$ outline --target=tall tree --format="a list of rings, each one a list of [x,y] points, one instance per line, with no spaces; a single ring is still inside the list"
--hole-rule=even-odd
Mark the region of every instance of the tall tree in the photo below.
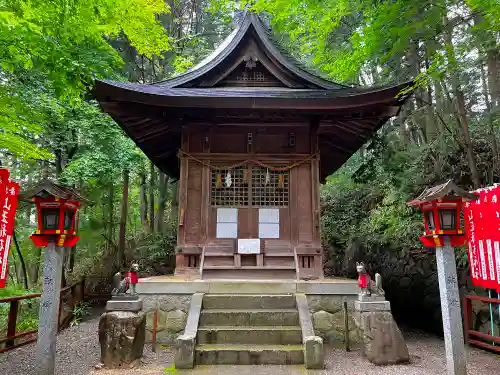
[[[118,248],[117,264],[120,269],[125,267],[126,255],[125,251],[126,249],[126,226],[128,214],[128,207],[129,185],[129,179],[130,173],[128,169],[124,169],[123,174],[123,185],[122,198],[120,218],[119,243]]]

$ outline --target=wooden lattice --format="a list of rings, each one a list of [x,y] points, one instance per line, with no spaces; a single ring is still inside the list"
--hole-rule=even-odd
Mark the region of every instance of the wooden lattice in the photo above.
[[[252,170],[252,206],[288,206],[289,198],[289,177],[288,172],[273,171],[266,168],[254,167]]]
[[[288,206],[289,200],[289,175],[287,171],[273,171],[266,168],[256,167],[241,167],[233,169],[216,169],[212,170],[212,181],[211,202],[212,206],[223,207],[231,207],[246,206],[250,205],[260,207],[268,206],[275,207],[283,207]],[[232,181],[229,187],[227,181],[228,171]]]
[[[255,71],[249,70],[251,71],[244,71],[239,75],[235,78],[239,81],[250,82],[264,82],[266,81],[266,77],[262,71]]]
[[[247,206],[249,201],[248,192],[249,194],[248,183],[248,173],[245,168],[236,168],[231,170],[225,169],[216,169],[212,170],[212,182],[211,201],[213,206],[233,207],[242,206]],[[225,180],[230,172],[231,182],[230,186],[227,185],[227,180]]]
[[[255,66],[249,67],[248,68],[247,63],[243,62],[226,77],[219,82],[216,86],[229,87],[282,87],[285,85],[280,81],[261,64],[258,61]]]

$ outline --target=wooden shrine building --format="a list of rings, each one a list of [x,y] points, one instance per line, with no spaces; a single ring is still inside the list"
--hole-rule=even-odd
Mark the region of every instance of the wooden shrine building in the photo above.
[[[177,257],[176,274],[199,275],[202,279],[215,278],[249,279],[262,278],[290,279],[320,278],[324,275],[320,234],[319,185],[351,156],[390,118],[396,115],[408,95],[395,97],[408,84],[379,88],[354,88],[327,81],[305,70],[281,49],[260,17],[250,12],[245,14],[227,39],[209,56],[191,70],[174,78],[153,84],[136,84],[106,81],[98,81],[96,91],[99,103],[135,142],[159,169],[179,181],[178,246],[181,252]]]

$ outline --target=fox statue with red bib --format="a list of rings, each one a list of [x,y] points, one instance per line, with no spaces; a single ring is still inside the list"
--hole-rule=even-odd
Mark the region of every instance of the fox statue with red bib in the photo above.
[[[361,290],[361,295],[369,297],[373,295],[383,296],[386,294],[382,288],[382,276],[378,273],[375,274],[375,280],[374,282],[368,273],[367,273],[365,265],[363,262],[356,262],[356,269],[359,275],[358,280],[358,285]]]
[[[130,289],[133,295],[137,294],[136,289],[136,285],[139,279],[139,265],[136,263],[132,263],[130,270],[126,273],[125,278],[121,281],[121,273],[117,272],[114,276],[114,288],[112,292],[113,295],[122,295],[126,293]]]

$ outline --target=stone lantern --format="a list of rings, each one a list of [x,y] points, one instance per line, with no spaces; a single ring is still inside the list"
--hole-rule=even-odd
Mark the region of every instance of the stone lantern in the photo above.
[[[415,199],[407,203],[421,210],[424,216],[425,234],[419,238],[425,246],[436,248],[436,263],[437,263],[442,315],[446,351],[447,371],[448,375],[466,375],[466,354],[464,342],[459,294],[455,259],[454,246],[461,246],[466,242],[466,238],[460,226],[461,222],[460,218],[462,202],[469,200],[478,200],[478,195],[470,193],[460,188],[450,180],[443,184],[426,189]]]
[[[60,186],[48,180],[43,180],[31,191],[23,195],[23,199],[28,200],[36,204],[37,214],[37,230],[30,238],[33,242],[35,246],[41,246],[46,247],[51,241],[60,246],[72,247],[78,242],[79,238],[76,234],[75,221],[77,213],[82,202],[87,200],[71,189]]]
[[[414,207],[420,208],[423,214],[424,220],[425,232],[420,238],[423,244],[428,247],[444,246],[445,238],[448,238],[451,246],[462,246],[466,241],[466,237],[461,226],[461,218],[460,218],[463,201],[479,199],[477,195],[468,192],[458,187],[450,180],[445,183],[425,190],[415,199],[407,203]]]
[[[21,195],[21,199],[36,204],[37,212],[37,230],[30,238],[36,246],[46,247],[44,254],[43,287],[40,304],[36,355],[37,375],[54,375],[56,336],[58,329],[59,304],[64,253],[64,248],[74,246],[80,238],[76,236],[75,223],[75,218],[81,203],[88,201],[74,190],[57,184],[45,178],[34,187]]]

